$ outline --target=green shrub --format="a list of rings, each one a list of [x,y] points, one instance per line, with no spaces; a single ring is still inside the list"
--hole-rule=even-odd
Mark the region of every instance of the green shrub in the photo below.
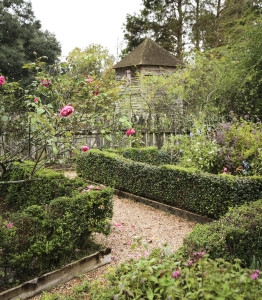
[[[122,151],[122,155],[126,158],[128,158],[134,161],[141,162],[153,165],[171,164],[177,161],[172,161],[172,157],[170,153],[168,151],[162,150],[158,150],[158,148],[154,147],[148,147],[146,148],[126,148]]]
[[[211,260],[201,253],[197,254],[190,261],[179,261],[173,256],[166,256],[158,249],[146,259],[142,259],[122,264],[112,271],[107,275],[108,283],[95,282],[91,287],[90,294],[92,300],[101,299],[105,300],[116,299],[120,300],[129,299],[152,299],[159,300],[166,299],[170,300],[175,299],[226,299],[230,300],[249,299],[260,299],[262,296],[262,280],[261,276],[258,272],[241,268],[238,262],[231,264],[221,259],[215,260]]]
[[[42,168],[37,172],[36,177],[42,180],[31,181],[15,184],[10,184],[7,189],[5,193],[5,203],[10,207],[17,209],[21,209],[31,205],[42,205],[47,203],[56,197],[63,196],[71,196],[72,192],[76,188],[85,184],[83,180],[78,178],[74,179],[67,179],[64,175],[53,170],[47,169]],[[7,174],[5,179],[11,181],[16,181],[21,180],[28,179],[31,173],[34,164],[30,162],[26,162],[24,163],[18,163],[14,164],[14,168]],[[6,188],[3,184],[0,188]]]
[[[196,213],[214,218],[218,218],[226,213],[230,207],[238,206],[248,202],[254,201],[262,197],[262,177],[239,177],[224,175],[217,175],[202,173],[193,169],[188,169],[170,165],[156,166],[152,166],[126,159],[116,154],[103,152],[96,150],[92,150],[78,158],[77,163],[77,173],[84,178],[97,182],[112,186],[118,189],[132,193],[140,196],[145,197]]]
[[[197,225],[189,236],[184,241],[182,250],[185,255],[192,255],[193,252],[198,251],[203,251],[208,252],[211,258],[223,258],[226,260],[232,261],[237,258],[241,260],[244,265],[249,267],[253,263],[257,263],[256,267],[262,266],[262,200],[258,200],[258,201],[244,205],[238,208],[232,209],[224,216],[220,220],[204,225]]]
[[[0,219],[0,247],[1,251],[0,260],[0,270],[6,270],[5,280],[25,280],[26,277],[33,274],[38,274],[57,267],[75,257],[79,251],[86,252],[89,242],[90,236],[92,232],[107,232],[105,227],[108,218],[112,218],[112,200],[113,190],[109,188],[102,188],[99,190],[92,190],[83,193],[77,192],[71,197],[60,197],[53,200],[44,206],[34,205],[28,207],[22,211],[8,215],[8,220]]]

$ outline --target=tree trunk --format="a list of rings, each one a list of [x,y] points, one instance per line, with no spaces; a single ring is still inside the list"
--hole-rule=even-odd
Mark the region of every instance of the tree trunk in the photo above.
[[[215,47],[218,47],[219,43],[219,37],[220,25],[220,21],[221,5],[221,0],[218,0],[217,5],[216,21],[216,34],[215,43]]]

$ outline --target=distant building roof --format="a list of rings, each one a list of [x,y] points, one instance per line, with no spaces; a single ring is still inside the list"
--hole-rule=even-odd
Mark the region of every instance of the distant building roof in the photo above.
[[[148,65],[157,66],[176,66],[180,65],[179,61],[171,54],[151,39],[145,39],[142,43],[129,53],[119,62],[113,67],[114,69],[127,67],[130,66]]]

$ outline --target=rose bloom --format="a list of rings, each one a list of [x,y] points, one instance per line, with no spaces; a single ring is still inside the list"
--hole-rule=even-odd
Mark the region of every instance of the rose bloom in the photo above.
[[[68,104],[62,108],[60,112],[60,114],[62,117],[66,117],[69,116],[73,111],[74,113],[74,108],[71,106],[69,105],[71,104]]]
[[[1,87],[4,83],[5,85],[5,77],[4,76],[0,76],[0,85]]]
[[[52,81],[43,79],[42,81],[42,85],[47,87],[52,83],[50,82]]]
[[[132,129],[129,129],[126,133],[126,135],[130,135],[136,132],[135,131],[135,130],[131,128]]]
[[[38,102],[39,101],[36,97],[34,100],[34,102]]]
[[[83,152],[85,152],[89,150],[89,147],[87,146],[83,146],[82,149]]]

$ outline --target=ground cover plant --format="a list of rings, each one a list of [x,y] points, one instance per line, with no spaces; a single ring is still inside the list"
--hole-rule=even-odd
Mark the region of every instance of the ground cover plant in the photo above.
[[[98,282],[92,285],[90,291],[91,299],[185,299],[257,299],[262,297],[262,289],[261,285],[262,281],[260,271],[241,268],[238,260],[232,263],[227,262],[222,259],[211,260],[204,252],[195,252],[190,259],[186,260],[177,258],[175,254],[170,256],[164,253],[163,249],[156,249],[148,258],[144,258],[137,261],[132,260],[119,266],[106,275],[108,282],[105,286]]]
[[[101,248],[92,242],[91,233],[96,232],[109,233],[110,229],[108,221],[112,216],[112,200],[113,190],[104,186],[94,186],[79,178],[70,180],[63,175],[52,170],[41,170],[37,172],[38,179],[37,184],[32,181],[23,181],[32,170],[34,164],[30,162],[20,164],[16,162],[13,169],[5,175],[12,180],[22,180],[21,184],[9,185],[5,192],[5,197],[1,199],[0,236],[0,289],[2,290],[25,281],[30,278],[38,276],[71,261],[92,253]]]

